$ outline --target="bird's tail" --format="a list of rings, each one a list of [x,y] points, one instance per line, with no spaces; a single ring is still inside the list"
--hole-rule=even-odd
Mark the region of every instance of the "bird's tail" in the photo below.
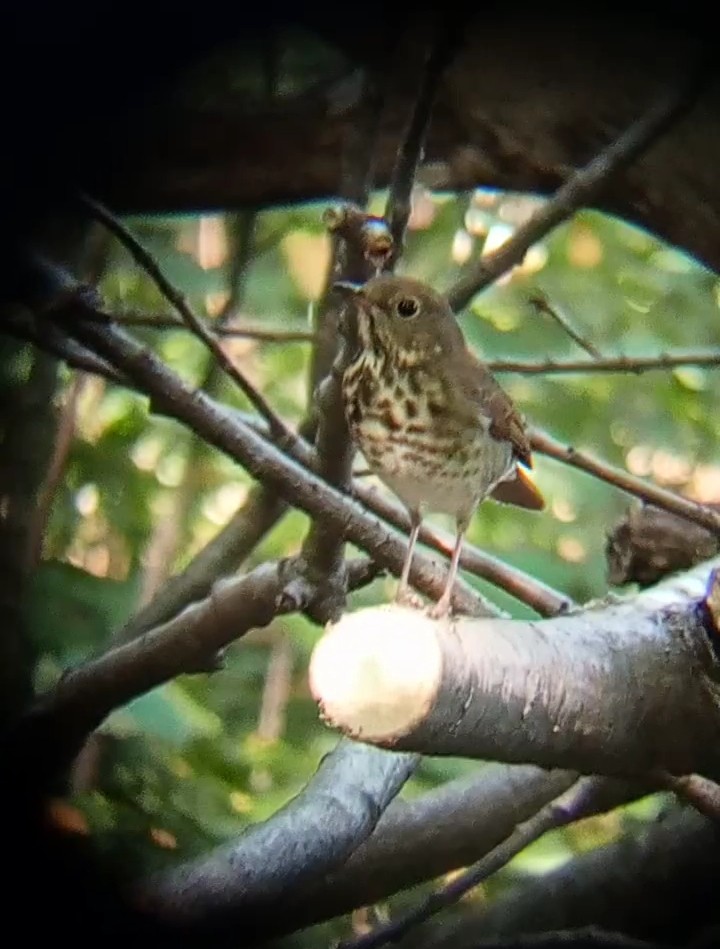
[[[544,500],[539,490],[525,471],[517,467],[512,478],[498,483],[489,495],[495,500],[533,510],[542,510],[545,506]]]

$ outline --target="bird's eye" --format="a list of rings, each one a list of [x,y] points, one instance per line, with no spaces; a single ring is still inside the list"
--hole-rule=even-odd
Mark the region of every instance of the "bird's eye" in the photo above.
[[[401,297],[396,304],[396,311],[398,315],[403,318],[410,318],[416,316],[419,311],[420,307],[419,301],[413,297]]]

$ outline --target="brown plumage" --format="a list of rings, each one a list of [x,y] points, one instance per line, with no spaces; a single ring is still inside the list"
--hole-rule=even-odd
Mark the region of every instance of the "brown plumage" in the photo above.
[[[448,611],[464,534],[475,508],[489,494],[498,500],[536,510],[543,508],[542,496],[522,468],[533,465],[524,422],[510,399],[483,364],[469,350],[448,302],[430,287],[412,278],[382,275],[357,288],[339,284],[339,288],[351,292],[354,303],[353,354],[343,376],[343,392],[349,429],[372,470],[396,493],[409,510],[413,527],[398,594],[401,598],[406,592],[412,555],[424,510],[448,513],[456,518],[457,537],[446,589],[433,611],[437,616]]]

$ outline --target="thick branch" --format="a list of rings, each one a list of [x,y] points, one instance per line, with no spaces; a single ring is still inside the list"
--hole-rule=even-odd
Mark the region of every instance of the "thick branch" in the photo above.
[[[244,941],[251,942],[283,922],[268,915],[283,910],[289,894],[340,866],[374,830],[379,818],[417,765],[414,755],[379,754],[376,750],[342,742],[324,761],[305,790],[269,820],[250,829],[238,841],[204,858],[147,883],[139,895],[150,909],[176,923],[182,922],[187,933],[200,924],[205,934],[217,936],[230,921],[240,921]],[[232,923],[230,944],[236,944],[238,928]]]
[[[82,742],[115,708],[181,674],[210,671],[217,666],[217,652],[253,628],[266,625],[277,615],[305,609],[323,594],[302,577],[294,560],[265,563],[243,577],[219,581],[205,600],[194,603],[167,623],[139,637],[112,648],[103,655],[67,672],[54,689],[44,695],[20,721],[10,739],[12,752],[34,760],[34,766],[43,774],[51,774],[62,769],[74,756]],[[375,569],[365,561],[354,561],[349,571],[349,583],[361,586],[375,575]],[[31,748],[38,749],[33,756],[28,753]]]
[[[546,772],[536,768],[487,765],[475,776],[458,780],[411,800],[395,800],[381,817],[374,831],[341,867],[307,885],[278,895],[277,912],[268,912],[273,933],[288,932],[377,901],[393,893],[478,859],[512,833],[515,825],[529,817],[573,782],[574,776],[566,772]],[[150,905],[157,905],[163,914],[176,911],[199,926],[222,925],[234,933],[244,928],[245,917],[258,895],[267,891],[260,874],[285,879],[288,871],[279,853],[277,865],[264,859],[254,871],[258,876],[252,890],[245,886],[243,875],[228,871],[226,846],[207,856],[172,870],[142,887]],[[242,867],[253,862],[252,840],[243,835],[231,849]],[[218,915],[216,891],[223,890],[225,909]],[[290,831],[290,841],[305,831],[297,826]],[[185,880],[193,879],[192,892],[185,892]]]
[[[714,777],[720,774],[720,703],[717,696],[720,664],[713,648],[716,632],[704,601],[713,561],[637,596],[542,621],[477,620],[433,621],[422,613],[390,605],[346,615],[316,646],[310,669],[311,686],[327,721],[347,734],[375,744],[398,749],[569,768],[585,773],[634,774],[661,769],[677,774],[696,772]]]

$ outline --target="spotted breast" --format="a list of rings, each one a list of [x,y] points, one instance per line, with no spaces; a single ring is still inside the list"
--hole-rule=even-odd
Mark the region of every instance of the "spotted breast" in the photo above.
[[[410,509],[446,513],[465,521],[487,492],[510,472],[514,464],[511,444],[493,438],[489,431],[490,420],[478,413],[475,419],[457,416],[453,409],[453,393],[434,367],[417,358],[403,358],[403,354],[365,350],[346,371],[344,381],[346,416],[352,436],[371,468]]]

